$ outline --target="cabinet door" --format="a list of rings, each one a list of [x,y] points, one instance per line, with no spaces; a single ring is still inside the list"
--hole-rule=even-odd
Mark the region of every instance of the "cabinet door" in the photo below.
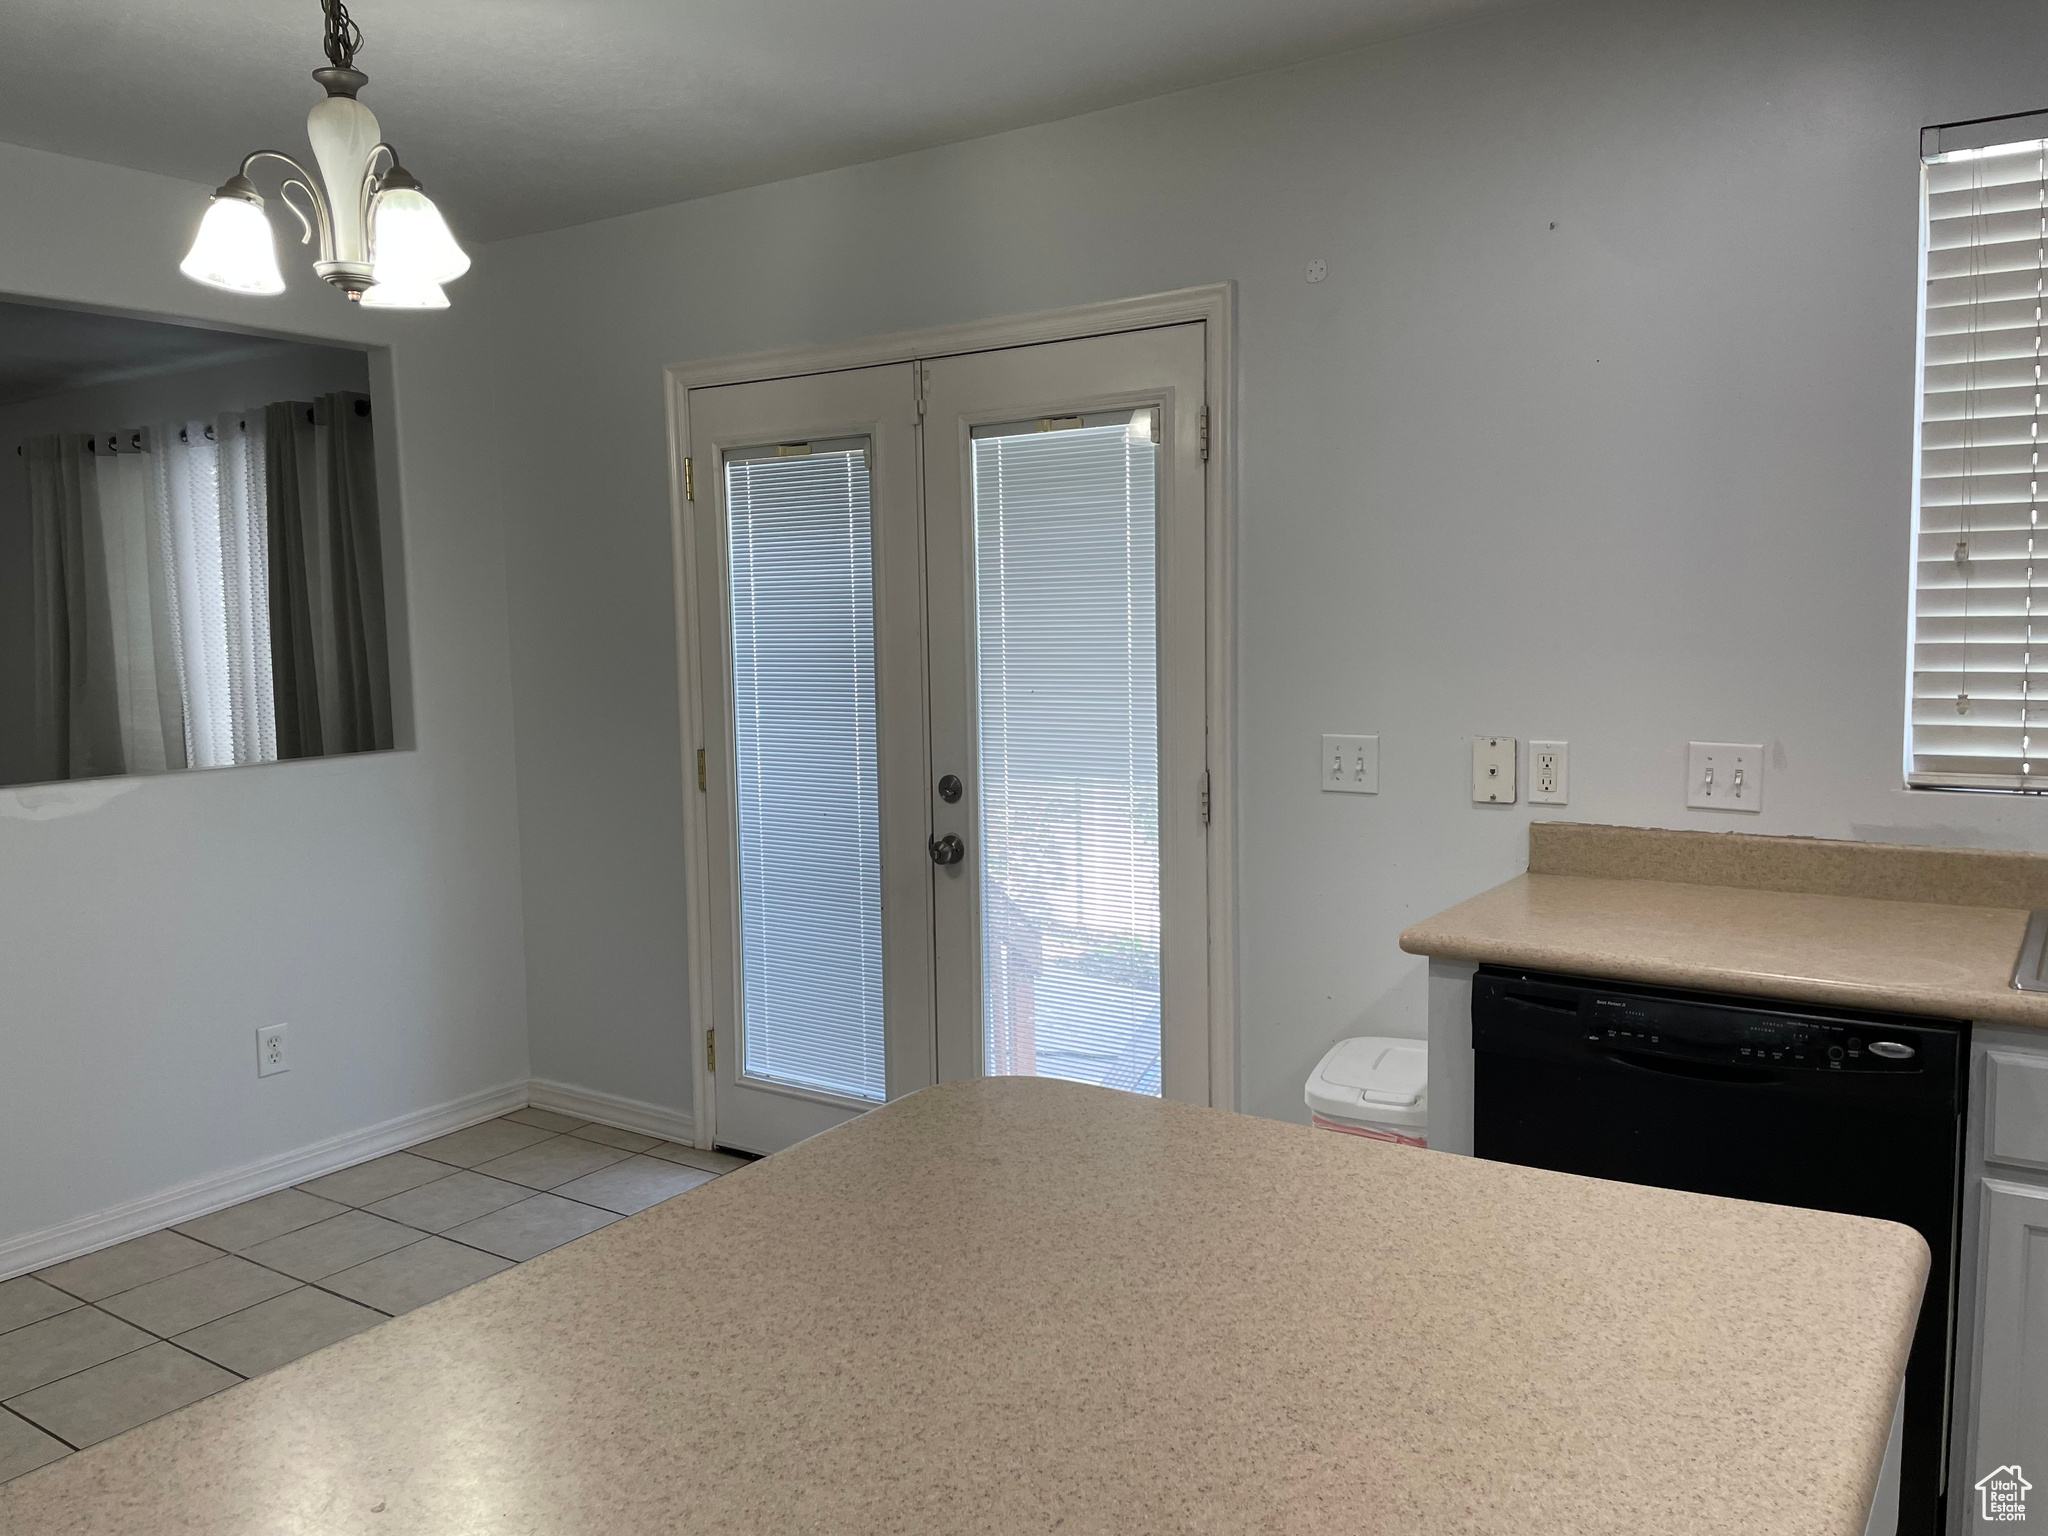
[[[1972,1529],[1988,1529],[1976,1480],[2016,1467],[2048,1483],[2048,1189],[1986,1178],[1983,1182],[1980,1310],[1978,1331],[1976,1455],[1963,1487],[1950,1495],[1968,1500]]]

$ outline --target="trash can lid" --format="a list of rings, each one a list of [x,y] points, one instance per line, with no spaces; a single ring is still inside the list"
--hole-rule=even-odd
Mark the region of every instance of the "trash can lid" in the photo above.
[[[1388,1037],[1358,1037],[1338,1042],[1323,1058],[1307,1081],[1305,1096],[1309,1109],[1330,1118],[1381,1117],[1405,1120],[1419,1111],[1427,1095],[1427,1045],[1419,1040]]]

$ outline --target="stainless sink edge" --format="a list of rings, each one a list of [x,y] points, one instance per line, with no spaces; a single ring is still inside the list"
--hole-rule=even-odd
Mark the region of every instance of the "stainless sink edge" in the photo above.
[[[2012,979],[2014,989],[2029,992],[2048,992],[2048,910],[2037,910],[2031,913]]]

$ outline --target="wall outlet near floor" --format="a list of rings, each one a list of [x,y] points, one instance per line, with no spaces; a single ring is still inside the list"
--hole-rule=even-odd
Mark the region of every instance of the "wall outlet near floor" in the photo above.
[[[1764,769],[1762,744],[1691,742],[1688,749],[1687,807],[1755,813],[1761,811]]]
[[[1560,805],[1568,803],[1568,744],[1561,741],[1533,741],[1529,743],[1529,769],[1531,781],[1528,796],[1529,802]]]
[[[1322,737],[1321,788],[1327,792],[1377,794],[1379,787],[1379,739],[1377,735],[1326,735]]]
[[[1513,804],[1517,799],[1516,775],[1518,743],[1516,737],[1480,736],[1473,739],[1472,764],[1472,798],[1474,803]]]
[[[282,1024],[258,1028],[257,1035],[259,1054],[258,1076],[263,1077],[289,1071],[288,1026]]]

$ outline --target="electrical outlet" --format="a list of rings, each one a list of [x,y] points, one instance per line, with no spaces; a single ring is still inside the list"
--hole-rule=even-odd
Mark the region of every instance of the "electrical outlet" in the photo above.
[[[289,1071],[288,1040],[288,1025],[263,1026],[257,1030],[259,1054],[258,1076],[263,1077]]]
[[[1688,807],[1753,813],[1761,811],[1764,773],[1763,747],[1759,744],[1693,742],[1689,744],[1686,803]]]
[[[1529,742],[1529,756],[1531,785],[1528,796],[1530,803],[1568,804],[1568,744],[1560,741],[1534,741]]]
[[[1517,799],[1516,776],[1518,742],[1514,737],[1480,736],[1473,739],[1472,768],[1472,798],[1475,803],[1513,804]]]
[[[1353,736],[1325,734],[1322,738],[1321,786],[1324,791],[1365,794],[1377,794],[1379,787],[1379,739],[1377,735]]]

